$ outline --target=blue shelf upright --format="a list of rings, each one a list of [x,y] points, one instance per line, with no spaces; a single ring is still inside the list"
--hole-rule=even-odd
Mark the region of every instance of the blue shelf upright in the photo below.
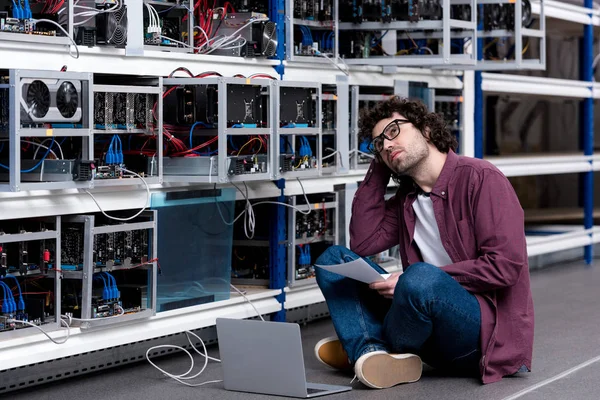
[[[591,97],[583,100],[582,113],[582,134],[584,155],[589,156],[593,155],[594,139],[594,101]],[[581,80],[588,82],[593,82],[593,72],[592,67],[594,55],[594,48],[593,25],[589,24],[584,26],[584,31],[582,47],[582,57]],[[583,186],[584,224],[585,229],[591,229],[593,225],[594,199],[593,197],[594,189],[594,171],[584,172]],[[593,245],[587,245],[584,250],[584,259],[587,264],[591,264],[593,256]],[[585,0],[585,7],[589,9],[591,18],[593,7],[593,0]]]
[[[276,58],[280,61],[279,65],[273,67],[282,80],[283,79],[284,71],[285,47],[284,39],[285,35],[285,0],[269,0],[269,12],[270,10],[269,20],[276,22],[276,33],[277,39]]]
[[[286,256],[287,252],[286,244],[287,238],[287,222],[285,205],[273,205],[273,214],[270,220],[270,236],[269,240],[270,256],[270,289],[282,289],[286,287],[287,283],[286,273],[287,271],[287,260]],[[272,315],[272,321],[286,322],[286,315],[284,306],[285,298],[285,291],[275,297],[282,306],[281,310]],[[281,191],[280,195],[276,200],[284,204],[286,200],[284,194],[285,182],[284,178],[274,182]]]
[[[483,158],[484,153],[483,150],[484,124],[484,99],[482,87],[482,72],[478,71],[475,71],[474,94],[474,156],[477,158]],[[483,60],[483,38],[478,38],[476,43],[477,47],[477,54],[478,60]],[[483,20],[480,18],[478,22],[478,31],[483,31]],[[478,15],[483,15],[483,5],[478,5]]]

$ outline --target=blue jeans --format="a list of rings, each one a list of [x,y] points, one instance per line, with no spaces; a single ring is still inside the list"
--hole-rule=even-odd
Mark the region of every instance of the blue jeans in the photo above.
[[[317,282],[325,297],[336,332],[353,365],[362,354],[383,349],[391,353],[410,353],[419,355],[428,365],[455,373],[475,376],[479,374],[480,346],[479,340],[481,321],[480,308],[477,299],[440,268],[424,263],[410,265],[398,279],[393,299],[386,299],[366,284],[319,268],[315,268]],[[327,265],[341,264],[360,257],[343,246],[332,246],[319,257],[314,264]],[[380,266],[365,258],[374,269],[381,273],[387,273]]]

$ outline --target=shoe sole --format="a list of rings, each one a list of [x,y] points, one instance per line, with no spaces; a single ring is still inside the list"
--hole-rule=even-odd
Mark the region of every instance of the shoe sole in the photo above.
[[[417,355],[392,355],[385,353],[380,354],[375,354],[367,358],[358,369],[360,373],[359,378],[365,385],[374,388],[388,388],[399,384],[416,382],[420,379],[422,372],[422,361]]]
[[[346,352],[343,349],[338,339],[334,337],[329,337],[321,340],[316,344],[314,349],[316,358],[320,362],[324,365],[334,370],[348,370],[352,368],[348,361]],[[330,358],[331,355],[337,355],[333,361],[333,364],[330,364],[324,361],[324,358]],[[332,349],[327,351],[327,347],[332,347],[334,346],[336,347]],[[323,357],[320,353],[322,349],[327,355],[323,354]],[[339,356],[343,356],[344,358],[340,358]]]

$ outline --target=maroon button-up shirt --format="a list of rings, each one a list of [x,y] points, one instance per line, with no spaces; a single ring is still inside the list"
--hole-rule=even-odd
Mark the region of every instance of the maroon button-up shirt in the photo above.
[[[450,151],[440,175],[431,192],[431,198],[442,244],[453,263],[440,267],[476,297],[480,305],[482,322],[480,335],[481,355],[480,369],[483,383],[491,383],[516,372],[524,365],[531,370],[534,329],[534,314],[524,230],[524,214],[517,197],[509,181],[495,166],[484,160],[459,156]],[[385,202],[384,198],[391,171],[382,163],[373,162],[354,198],[350,228],[350,249],[362,256],[372,255],[399,244],[402,264],[406,266],[423,260],[414,239],[415,217],[412,205],[418,195],[415,184],[402,184],[394,197]]]

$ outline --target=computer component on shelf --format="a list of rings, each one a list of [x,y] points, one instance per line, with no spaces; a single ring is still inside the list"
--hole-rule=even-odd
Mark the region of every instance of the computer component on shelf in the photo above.
[[[288,214],[288,236],[290,243],[288,250],[289,265],[288,270],[288,284],[292,286],[313,282],[311,278],[315,277],[314,263],[317,257],[330,246],[338,243],[337,233],[338,203],[336,192],[307,195],[309,203],[307,206],[303,196],[292,196],[292,203],[297,209]],[[309,209],[311,213],[306,213]]]
[[[199,85],[189,85],[175,86],[169,89],[168,95],[165,94],[163,100],[163,120],[165,124],[176,125],[192,125],[197,122],[212,127],[217,119],[217,110],[216,110],[218,90],[216,85]]]
[[[69,159],[46,159],[42,161],[35,159],[25,159],[21,161],[21,167],[25,170],[31,172],[21,172],[21,181],[26,182],[58,182],[81,181],[90,181],[94,178],[96,171],[96,164],[93,160]],[[8,171],[4,169],[0,169],[0,181],[8,181],[9,175]],[[7,159],[2,164],[7,165]]]
[[[95,179],[104,181],[113,179],[130,178],[138,178],[137,174],[143,177],[156,177],[159,171],[157,170],[159,147],[158,124],[155,120],[154,114],[157,110],[159,97],[161,91],[157,80],[134,76],[128,77],[123,76],[95,75],[94,82],[94,100],[93,115],[94,137],[94,153],[97,161],[95,175]]]
[[[267,166],[268,164],[268,156],[265,154],[256,155],[236,156],[229,157],[228,162],[229,162],[228,175],[242,175],[258,173],[264,173],[268,172]]]
[[[435,112],[442,115],[447,124],[447,126],[450,130],[455,132],[461,130],[461,120],[462,104],[463,98],[460,90],[442,89],[436,89],[435,96]]]
[[[322,147],[323,151],[322,165],[325,172],[334,172],[340,158],[337,151],[337,112],[338,106],[337,85],[322,85],[321,104]],[[329,168],[333,169],[330,171],[325,170]]]
[[[4,104],[0,113],[0,131],[4,137],[0,139],[0,182],[8,182],[12,191],[38,187],[42,189],[47,186],[70,185],[74,182],[89,182],[93,177],[94,161],[89,153],[87,144],[91,129],[89,114],[91,74],[53,71],[17,70],[0,71],[0,105]],[[20,161],[10,157],[14,151],[20,151]],[[12,168],[20,170],[21,174],[10,174]],[[19,108],[13,111],[10,105],[14,105]],[[7,90],[10,86],[14,87],[13,91]]]
[[[192,78],[168,78],[164,80],[163,111],[164,131],[170,138],[163,164],[163,175],[171,177],[189,177],[196,182],[213,181],[269,179],[271,172],[270,162],[271,140],[270,136],[271,88],[271,77],[261,74],[252,75],[248,78],[238,76],[231,78],[221,77],[218,73],[209,71]],[[180,178],[168,178],[174,181]]]
[[[128,21],[127,16],[127,6],[124,4],[103,4],[96,7],[100,12],[95,16],[96,30],[96,44],[118,47],[125,47],[127,44]]]
[[[146,263],[151,258],[149,255],[149,238],[147,230],[127,230],[112,233],[98,234],[94,236],[93,247],[93,259],[95,267],[104,267],[111,268],[115,266],[122,266],[126,268],[134,265]]]
[[[253,57],[273,57],[276,53],[278,40],[275,22],[269,21],[267,15],[253,12],[244,13],[240,12],[234,13],[227,13],[219,23],[219,35],[222,35],[239,38],[225,43],[209,54],[252,58]]]
[[[64,263],[61,267],[62,275],[62,313],[86,320],[92,320],[135,313],[137,319],[152,315],[151,303],[148,298],[154,293],[148,293],[148,288],[156,278],[155,273],[156,252],[153,236],[156,225],[154,212],[144,212],[139,216],[126,222],[113,220],[101,214],[68,216],[62,217],[62,231],[61,240]],[[112,216],[119,218],[131,215],[131,210],[121,212],[111,212]],[[110,319],[111,323],[119,323],[118,319]],[[93,323],[81,327],[94,327]],[[75,324],[80,323],[74,319]]]
[[[316,88],[308,87],[291,87],[285,86],[280,88],[279,106],[280,108],[280,126],[284,128],[311,128],[316,126],[316,107],[317,97]]]
[[[26,322],[38,326],[56,324],[56,319],[54,295],[56,280],[51,270],[56,264],[56,254],[57,218],[31,218],[24,219],[0,221],[0,292],[4,295],[0,300],[0,338],[2,333],[18,331],[26,334],[31,333],[29,325],[8,321],[13,319]]]
[[[257,285],[268,287],[270,278],[271,250],[270,251],[271,222],[266,222],[271,220],[273,213],[273,207],[257,207],[254,209],[256,221],[266,221],[255,225],[251,239],[248,236],[248,228],[245,224],[243,218],[238,219],[233,226],[233,241],[231,263],[231,277],[233,285]],[[237,200],[232,215],[238,215],[243,212],[246,206],[245,200]],[[276,201],[277,199],[268,198],[263,200],[270,201]]]
[[[257,13],[268,14],[269,10],[269,0],[233,0],[229,1],[221,0],[217,0],[217,7],[224,7],[228,2],[235,12],[244,13],[253,12]]]
[[[82,82],[79,80],[63,79],[33,78],[21,78],[20,108],[21,122],[28,125],[40,125],[48,123],[76,124],[81,122],[83,115],[83,107],[86,103],[82,97]]]
[[[84,224],[63,222],[61,228],[61,270],[66,271],[80,270],[83,268],[84,258]]]
[[[269,91],[268,87],[260,85],[232,84],[227,84],[227,126],[233,128],[264,128],[268,126],[269,104]]]
[[[279,155],[277,157],[278,167],[277,174],[288,174],[294,172],[300,172],[305,176],[319,173],[320,139],[321,127],[320,85],[313,83],[287,82],[279,82],[277,86],[277,118],[278,122],[277,131]]]
[[[328,21],[333,19],[333,13],[334,1],[330,0],[308,0],[306,1],[294,0],[294,18],[310,21]]]
[[[154,46],[172,50],[179,49],[184,52],[192,52],[194,43],[189,34],[190,30],[189,13],[190,6],[189,2],[149,2],[145,4],[144,11],[144,44],[147,46]]]
[[[152,133],[154,126],[152,111],[157,96],[149,93],[126,93],[104,92],[94,92],[94,127],[98,130],[123,130],[134,133]]]
[[[483,20],[483,27],[484,31],[501,30],[515,30],[515,3],[510,4],[483,4],[483,12],[480,16]],[[529,0],[522,0],[522,27],[528,27],[533,23],[533,18],[531,8],[531,4]]]
[[[17,241],[9,241],[10,235],[15,234],[26,235],[31,234],[33,236],[53,231],[56,226],[55,222],[42,219],[25,219],[16,221],[14,220],[2,221],[0,224],[0,246],[2,249],[0,277],[7,274],[12,274],[18,276],[45,274],[54,265],[55,259],[55,244],[54,240],[44,239],[24,239]]]

